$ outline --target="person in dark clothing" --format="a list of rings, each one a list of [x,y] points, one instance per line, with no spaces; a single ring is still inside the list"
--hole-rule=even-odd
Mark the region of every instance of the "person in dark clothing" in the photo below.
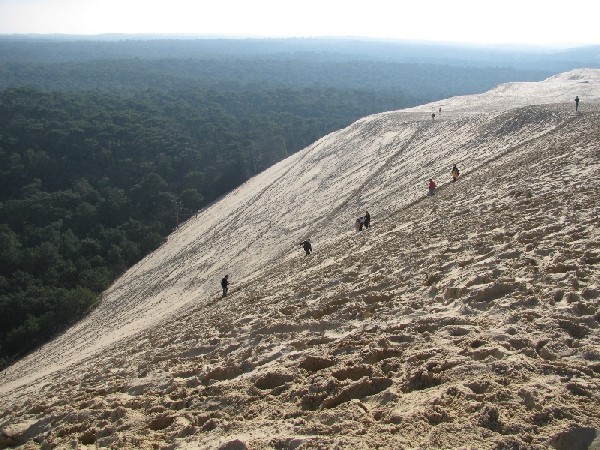
[[[367,211],[365,212],[364,221],[364,225],[365,229],[368,229],[370,226],[370,222],[371,218],[369,212]]]
[[[226,274],[224,278],[222,278],[221,284],[223,291],[222,297],[226,297],[227,295],[229,283],[228,276]]]
[[[312,246],[309,240],[305,240],[304,242],[300,243],[306,253],[306,257],[307,256],[312,252]]]
[[[435,120],[435,113],[432,113],[431,118],[432,116],[432,120]]]
[[[575,98],[575,106],[576,112],[578,111],[579,99],[579,98],[577,95]]]

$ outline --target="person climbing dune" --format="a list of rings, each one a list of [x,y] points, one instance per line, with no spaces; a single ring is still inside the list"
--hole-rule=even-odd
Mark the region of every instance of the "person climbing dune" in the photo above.
[[[299,244],[300,245],[301,245],[306,253],[306,256],[310,255],[312,252],[312,246],[309,240],[306,240]]]
[[[577,95],[575,98],[575,108],[576,112],[578,111],[579,99],[579,98]]]
[[[452,180],[452,182],[456,182],[460,174],[459,170],[456,165],[457,164],[454,164],[451,172]]]
[[[429,179],[428,190],[428,194],[429,196],[433,196],[436,188],[436,184],[434,180],[431,178]]]
[[[225,275],[223,279],[222,277],[221,284],[223,292],[222,295],[223,298],[227,296],[228,288],[229,284],[228,275]]]

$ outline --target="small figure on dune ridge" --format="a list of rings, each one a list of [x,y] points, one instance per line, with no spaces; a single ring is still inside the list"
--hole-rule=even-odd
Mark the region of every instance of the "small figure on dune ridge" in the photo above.
[[[577,95],[575,98],[575,108],[576,112],[578,111],[579,99],[579,98]]]

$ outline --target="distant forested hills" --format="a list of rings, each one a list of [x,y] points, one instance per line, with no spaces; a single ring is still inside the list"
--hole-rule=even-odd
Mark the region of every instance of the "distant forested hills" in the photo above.
[[[0,367],[40,345],[82,316],[99,301],[99,295],[118,275],[160,245],[177,224],[264,169],[331,132],[372,113],[403,108],[456,95],[480,92],[506,81],[530,81],[543,79],[562,69],[598,65],[597,52],[581,49],[551,54],[489,49],[325,39],[255,40],[134,39],[110,36],[96,38],[0,36]]]
[[[359,90],[403,96],[412,99],[410,106],[450,96],[482,92],[501,83],[517,79],[524,81],[536,81],[550,76],[553,72],[534,70],[517,70],[509,68],[482,68],[374,61],[338,61],[326,62],[316,58],[286,60],[277,58],[271,59],[196,60],[188,59],[136,60],[132,59],[57,63],[53,64],[0,64],[0,89],[25,86],[46,90],[98,90],[127,93],[149,89],[168,90],[178,90],[196,87],[221,91],[235,91],[286,88],[332,88],[340,90]]]
[[[27,86],[52,90],[87,90],[92,89],[129,91],[148,89],[177,89],[195,87],[208,89],[231,90],[261,87],[332,87],[338,89],[402,92],[419,103],[449,96],[480,92],[507,81],[534,81],[546,78],[554,73],[586,65],[600,64],[598,48],[556,51],[511,51],[502,49],[331,39],[243,39],[205,39],[191,40],[169,39],[136,40],[130,39],[94,41],[88,39],[68,40],[51,39],[35,40],[5,36],[0,39],[0,88]]]
[[[558,48],[505,46],[485,46],[439,43],[424,43],[405,41],[389,41],[346,38],[290,38],[274,39],[188,38],[180,36],[140,35],[101,35],[95,36],[41,35],[0,35],[0,62],[31,63],[45,64],[50,63],[121,59],[280,59],[290,60],[319,58],[327,62],[359,60],[448,65],[466,67],[501,67],[517,69],[549,71],[553,72],[570,70],[577,67],[600,67],[600,46],[589,46],[559,49]]]

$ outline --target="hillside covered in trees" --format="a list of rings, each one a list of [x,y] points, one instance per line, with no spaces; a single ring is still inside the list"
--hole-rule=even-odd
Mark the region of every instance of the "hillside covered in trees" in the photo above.
[[[507,80],[539,80],[551,74],[551,66],[532,67],[521,54],[511,66],[509,54],[496,54],[496,61],[483,51],[464,50],[463,56],[437,64],[433,60],[444,52],[424,49],[422,58],[413,47],[395,53],[389,45],[324,43],[271,41],[87,41],[1,37],[0,54],[0,288],[0,368],[41,344],[81,317],[99,301],[99,295],[119,274],[160,245],[177,224],[257,173],[329,133],[371,113],[407,107],[444,97],[482,91]]]

